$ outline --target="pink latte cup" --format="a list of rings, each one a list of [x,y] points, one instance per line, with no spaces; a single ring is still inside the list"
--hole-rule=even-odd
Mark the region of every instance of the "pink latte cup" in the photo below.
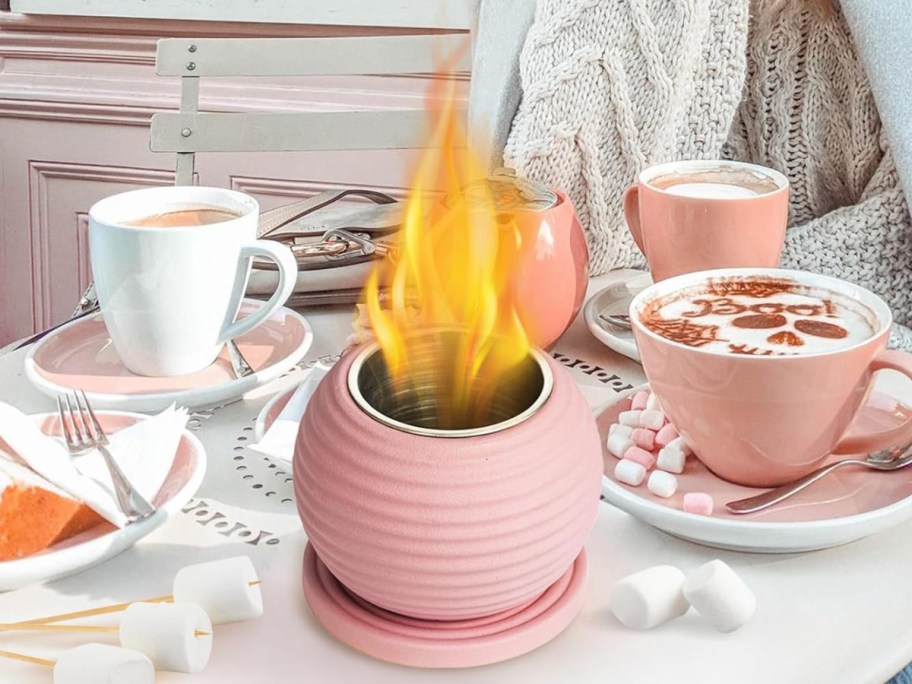
[[[787,227],[789,184],[787,177],[772,169],[748,163],[722,160],[693,160],[661,164],[644,169],[624,196],[624,210],[628,228],[637,246],[646,257],[654,282],[682,274],[715,268],[748,267],[770,268],[778,265]],[[699,182],[712,179],[731,183]]]
[[[877,371],[890,368],[912,378],[912,354],[886,349],[892,320],[890,309],[880,296],[840,279],[802,272],[777,269],[740,268],[694,272],[658,282],[636,296],[629,309],[636,342],[647,378],[665,413],[701,461],[718,476],[738,484],[761,487],[781,485],[811,472],[833,453],[858,454],[906,443],[912,438],[912,420],[878,433],[863,433],[850,429],[852,421],[865,401]],[[715,313],[742,315],[747,305],[751,316],[776,309],[765,303],[752,304],[744,296],[720,297],[730,290],[712,285],[746,280],[792,283],[797,287],[832,293],[870,319],[858,341],[834,349],[792,348],[770,355],[755,355],[752,350],[732,352],[725,344],[705,344],[696,336],[682,338],[676,325],[686,326],[698,319],[685,317],[715,307]],[[686,291],[704,292],[708,286],[712,292],[691,310],[657,319],[655,312]],[[760,331],[761,335],[783,335],[777,339],[796,339],[800,330],[809,330],[806,316],[778,312],[781,328]],[[711,319],[724,334],[724,316]],[[802,307],[787,307],[800,314],[808,314]],[[825,312],[817,324],[831,320]]]

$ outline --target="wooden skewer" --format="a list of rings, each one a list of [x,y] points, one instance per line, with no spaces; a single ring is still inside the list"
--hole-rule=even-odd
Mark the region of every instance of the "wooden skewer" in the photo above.
[[[123,611],[130,605],[137,602],[154,603],[172,602],[174,597],[170,595],[161,597],[151,598],[109,605],[86,610],[60,614],[11,623],[5,627],[0,626],[0,632],[7,628],[20,627],[28,625],[49,624],[83,618],[91,617]],[[260,580],[248,582],[251,587],[262,584]]]
[[[50,660],[27,655],[3,650],[0,650],[0,657],[27,662],[34,664],[52,668],[56,665],[55,661]]]
[[[75,625],[64,625],[44,623],[33,623],[29,624],[13,623],[8,624],[0,624],[0,631],[35,631],[58,632],[97,633],[118,633],[120,628],[117,626],[97,626]],[[211,632],[200,630],[195,630],[194,634],[196,637],[211,636]]]

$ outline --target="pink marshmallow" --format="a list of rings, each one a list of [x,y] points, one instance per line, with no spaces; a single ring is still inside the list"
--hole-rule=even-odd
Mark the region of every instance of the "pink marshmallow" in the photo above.
[[[712,514],[714,503],[712,498],[709,494],[701,492],[690,492],[684,495],[682,507],[685,512],[708,516]]]
[[[655,465],[655,460],[651,453],[637,446],[632,446],[624,452],[624,459],[640,464],[647,470],[651,469]]]
[[[636,428],[631,432],[630,437],[637,446],[647,451],[652,451],[655,446],[656,433],[651,430],[644,428]]]
[[[657,433],[655,437],[655,443],[663,448],[671,442],[679,437],[679,434],[676,428],[672,424],[668,423],[661,428]]]
[[[633,396],[631,404],[631,410],[642,410],[646,408],[648,399],[650,392],[647,390],[641,390]]]

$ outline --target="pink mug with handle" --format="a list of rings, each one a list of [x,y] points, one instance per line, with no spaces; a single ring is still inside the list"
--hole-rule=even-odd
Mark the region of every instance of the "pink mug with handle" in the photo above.
[[[739,484],[760,487],[775,486],[798,479],[820,466],[830,454],[860,454],[904,444],[912,440],[912,419],[876,433],[853,432],[849,427],[868,396],[875,372],[889,368],[912,378],[912,354],[886,349],[892,323],[891,310],[880,297],[856,285],[838,279],[804,272],[778,269],[722,269],[682,275],[656,283],[639,293],[630,305],[630,317],[644,371],[665,412],[698,457],[716,475]],[[827,311],[814,312],[803,306],[783,307],[771,316],[774,304],[745,296],[731,285],[745,280],[769,283],[794,283],[805,291],[833,293],[833,301],[842,301],[864,313],[864,331],[841,346],[807,338],[808,352],[794,346],[779,355],[757,355],[757,348],[733,349],[725,333],[736,316],[755,319],[759,340],[769,335],[799,335],[817,330],[834,320]],[[656,306],[688,292],[704,292],[712,293],[692,300],[697,306],[655,318]]]
[[[654,281],[663,280],[680,274],[717,268],[754,267],[774,267],[778,265],[787,227],[789,184],[786,177],[773,169],[743,162],[712,160],[673,162],[650,167],[641,172],[636,183],[627,190],[624,199],[624,209],[628,228],[635,242],[646,258]]]

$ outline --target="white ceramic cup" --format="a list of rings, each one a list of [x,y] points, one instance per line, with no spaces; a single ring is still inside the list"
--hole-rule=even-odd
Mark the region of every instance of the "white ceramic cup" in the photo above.
[[[255,239],[260,207],[255,199],[243,193],[221,188],[183,186],[142,189],[111,196],[96,203],[89,211],[89,236],[92,270],[105,323],[117,351],[129,371],[146,376],[176,376],[201,370],[214,362],[225,342],[244,334],[265,321],[292,293],[298,269],[291,251],[280,243]],[[275,293],[256,313],[235,322],[246,285],[253,256],[267,257],[277,263],[279,276]],[[182,227],[141,227],[124,225],[153,215],[202,207],[221,209],[238,215],[234,218],[213,224]]]

